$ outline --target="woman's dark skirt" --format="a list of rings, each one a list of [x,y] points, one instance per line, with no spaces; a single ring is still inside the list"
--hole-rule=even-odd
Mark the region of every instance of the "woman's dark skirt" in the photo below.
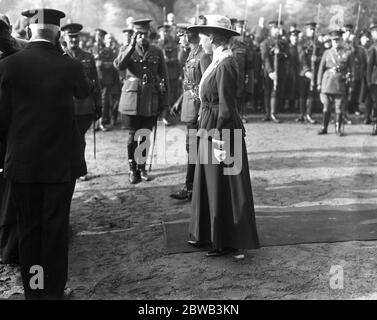
[[[227,166],[223,164],[213,164],[210,156],[207,164],[201,164],[205,154],[212,154],[212,142],[207,140],[208,146],[207,148],[205,138],[201,138],[199,143],[198,162],[195,172],[192,205],[192,212],[189,230],[191,239],[198,241],[210,241],[214,249],[234,248],[235,249],[256,249],[260,247],[256,225],[252,189],[250,179],[249,167],[246,148],[244,139],[242,139],[242,168],[240,173],[236,175],[223,175],[223,169]]]

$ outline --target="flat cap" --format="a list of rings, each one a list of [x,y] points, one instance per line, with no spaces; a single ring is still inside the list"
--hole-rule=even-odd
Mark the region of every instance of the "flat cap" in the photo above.
[[[49,24],[53,25],[60,26],[60,20],[66,16],[64,12],[54,9],[39,8],[39,9],[26,10],[22,11],[22,15],[28,18],[29,18],[29,23],[32,24]]]
[[[81,30],[83,29],[83,25],[76,23],[69,23],[71,24],[67,24],[61,27],[61,31],[65,32],[66,35],[70,35],[74,36],[75,35],[79,35]]]
[[[100,28],[96,28],[95,31],[96,32],[102,35],[103,36],[107,34],[107,31],[104,30]]]
[[[150,19],[138,19],[133,22],[135,29],[140,30],[149,30],[150,28],[150,23],[153,21]]]

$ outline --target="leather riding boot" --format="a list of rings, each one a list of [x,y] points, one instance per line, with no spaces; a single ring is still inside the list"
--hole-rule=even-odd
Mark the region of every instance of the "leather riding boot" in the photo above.
[[[323,122],[321,130],[317,133],[320,135],[327,134],[328,125],[330,120],[330,116],[331,116],[330,112],[324,112],[323,115]]]
[[[343,115],[342,113],[338,113],[337,115],[336,113],[336,125],[335,123],[336,128],[336,132],[339,136],[343,136],[344,134],[344,120]]]
[[[140,174],[138,170],[137,169],[137,165],[135,161],[133,160],[129,160],[129,180],[131,184],[136,184],[140,182],[141,180]]]
[[[306,119],[309,123],[314,124],[315,124],[318,122],[311,117],[313,104],[313,98],[311,97],[309,97],[308,101],[307,99],[306,112]]]
[[[150,177],[149,177],[147,172],[146,170],[146,166],[144,163],[143,165],[139,165],[138,168],[139,174],[141,178],[141,180],[145,181],[146,182],[150,181]]]

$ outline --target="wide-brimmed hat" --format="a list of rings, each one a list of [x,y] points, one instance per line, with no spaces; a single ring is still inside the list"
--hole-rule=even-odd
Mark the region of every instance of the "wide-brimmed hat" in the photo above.
[[[238,36],[241,34],[232,29],[232,26],[231,21],[228,17],[220,15],[204,15],[206,16],[201,16],[199,17],[200,25],[196,25],[188,28],[189,31],[194,31],[200,33],[207,33],[211,31],[212,30],[216,31],[220,31],[232,37],[233,36]]]

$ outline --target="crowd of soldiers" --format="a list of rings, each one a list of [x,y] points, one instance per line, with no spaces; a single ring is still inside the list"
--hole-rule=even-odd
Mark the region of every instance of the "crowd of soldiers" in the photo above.
[[[238,65],[239,74],[237,100],[238,110],[243,122],[247,122],[249,113],[264,113],[263,121],[281,122],[277,113],[288,112],[298,114],[296,122],[316,124],[312,116],[313,111],[323,111],[322,127],[318,134],[327,134],[332,109],[335,109],[335,130],[341,137],[344,133],[344,124],[352,124],[349,114],[364,115],[364,124],[373,124],[372,134],[377,135],[377,115],[375,109],[377,98],[375,69],[375,43],[377,37],[375,24],[360,32],[350,23],[324,34],[319,32],[319,24],[310,21],[299,29],[296,23],[291,23],[286,29],[281,19],[267,23],[262,16],[255,27],[249,28],[245,20],[231,19],[233,29],[241,35],[232,38],[231,49]],[[136,132],[141,129],[153,129],[159,116],[166,125],[173,123],[179,114],[182,122],[187,123],[187,131],[196,128],[200,101],[197,93],[201,76],[211,61],[211,56],[199,71],[202,44],[198,35],[194,36],[188,32],[190,24],[176,24],[174,13],[169,13],[161,26],[153,28],[149,19],[135,20],[130,16],[126,21],[123,43],[119,44],[111,34],[99,28],[92,34],[84,32],[81,24],[69,23],[62,27],[61,47],[66,54],[82,62],[87,75],[96,86],[90,101],[76,103],[78,124],[83,138],[93,123],[93,109],[95,121],[94,130],[107,131],[121,120],[122,128],[129,130],[128,149],[131,184],[149,180],[145,165],[138,166],[134,158],[135,149],[142,143],[149,143],[145,136],[137,142]],[[143,45],[136,46],[136,38],[139,33],[144,34],[144,43],[158,49],[143,51]],[[17,36],[27,38],[27,32],[21,32],[23,24],[19,22],[15,29]],[[195,18],[192,24],[202,24],[204,15]],[[189,98],[186,92],[193,92]]]
[[[176,24],[174,14],[170,13],[162,26],[152,30],[150,19],[127,19],[123,42],[120,46],[111,34],[102,29],[96,29],[94,36],[83,32],[84,26],[78,23],[59,24],[65,13],[52,9],[38,9],[23,11],[24,20],[16,24],[12,37],[12,27],[8,18],[0,14],[0,114],[0,185],[3,204],[0,225],[6,246],[0,250],[2,261],[18,260],[17,242],[20,241],[21,264],[30,265],[29,243],[34,242],[33,259],[40,256],[40,234],[29,232],[35,225],[22,215],[32,213],[39,222],[54,225],[67,239],[69,207],[77,177],[87,173],[85,159],[85,135],[89,129],[107,131],[121,119],[122,126],[128,131],[127,151],[130,170],[129,179],[131,184],[150,181],[146,166],[150,145],[150,137],[159,117],[168,125],[173,114],[180,114],[180,119],[187,127],[186,149],[188,156],[185,186],[170,197],[180,200],[191,200],[196,164],[190,161],[190,152],[195,146],[202,110],[210,107],[201,103],[203,83],[215,77],[208,77],[216,68],[224,50],[238,68],[237,93],[229,94],[241,117],[236,117],[240,128],[250,111],[266,113],[262,121],[280,122],[277,113],[285,111],[298,112],[297,122],[315,124],[312,113],[315,108],[323,110],[322,127],[318,134],[327,134],[332,110],[336,112],[335,123],[336,133],[342,136],[350,113],[364,113],[364,124],[373,124],[372,135],[377,135],[377,23],[358,33],[350,23],[321,35],[318,31],[318,23],[307,22],[300,31],[295,23],[286,32],[280,18],[265,25],[264,19],[260,18],[256,27],[248,29],[245,20],[231,19],[232,29],[224,28],[233,36],[228,49],[228,42],[221,38],[221,27],[217,38],[213,35],[201,36],[198,29],[211,28],[210,20],[227,25],[229,18],[216,15],[198,16],[192,24]],[[67,266],[67,243],[59,252],[60,262],[48,261],[52,271],[61,275],[59,292],[54,295],[61,296],[66,280],[66,270],[54,270],[59,264]],[[21,240],[9,234],[16,235],[17,220],[23,221]],[[49,217],[57,211],[65,219],[51,223]],[[25,268],[22,272],[24,285],[28,286],[30,276]],[[222,95],[228,94],[223,80],[210,85],[222,85]],[[12,121],[16,114],[25,121]],[[59,233],[49,232],[49,238],[57,237]],[[220,98],[213,95],[212,100],[220,104]],[[42,233],[51,227],[40,227]],[[223,122],[220,115],[214,122]],[[47,255],[55,251],[48,248]],[[15,220],[14,210],[20,219]],[[12,108],[23,111],[11,112]],[[58,142],[49,137],[58,137]],[[11,251],[17,255],[6,254]]]

